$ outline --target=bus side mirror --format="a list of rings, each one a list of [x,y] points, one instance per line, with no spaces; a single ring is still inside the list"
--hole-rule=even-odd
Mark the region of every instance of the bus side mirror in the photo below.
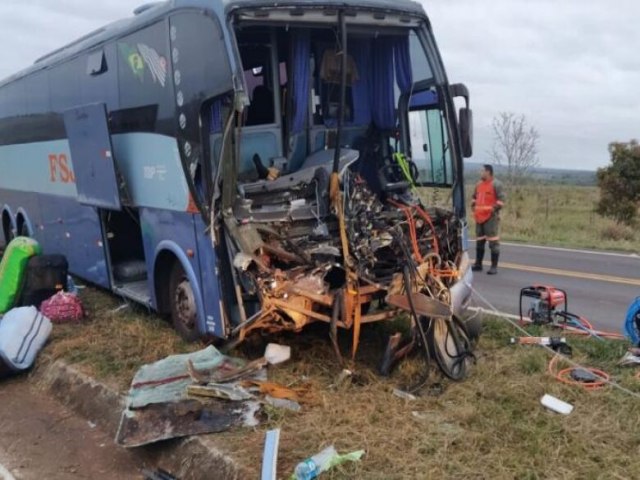
[[[472,111],[469,107],[464,107],[459,110],[459,129],[463,156],[466,158],[470,158],[473,153],[473,116]]]

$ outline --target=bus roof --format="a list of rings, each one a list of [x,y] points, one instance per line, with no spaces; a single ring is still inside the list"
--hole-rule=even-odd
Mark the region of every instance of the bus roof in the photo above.
[[[221,18],[238,10],[248,8],[261,8],[273,6],[281,7],[320,7],[324,6],[333,7],[357,7],[380,10],[402,12],[414,15],[425,16],[424,10],[418,2],[411,0],[265,0],[167,0],[145,4],[134,11],[134,16],[116,21],[83,36],[67,45],[55,50],[36,60],[33,65],[5,79],[0,81],[0,86],[36,71],[44,69],[61,61],[98,46],[111,39],[117,38],[151,23],[174,10],[186,8],[195,8],[213,10]]]

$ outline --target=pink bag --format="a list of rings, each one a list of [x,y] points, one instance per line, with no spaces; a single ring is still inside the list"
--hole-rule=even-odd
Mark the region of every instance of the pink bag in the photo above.
[[[82,304],[80,300],[76,295],[66,292],[60,291],[41,304],[40,308],[40,312],[51,320],[52,323],[59,323],[80,322],[84,314]]]

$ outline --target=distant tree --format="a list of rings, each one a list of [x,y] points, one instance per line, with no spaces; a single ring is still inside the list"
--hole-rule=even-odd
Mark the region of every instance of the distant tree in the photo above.
[[[634,225],[640,206],[640,146],[637,140],[633,140],[627,143],[612,143],[609,147],[609,152],[611,156],[611,165],[597,170],[597,176],[601,194],[597,208],[598,214],[615,219],[619,223]]]
[[[501,112],[493,119],[492,126],[494,138],[493,145],[489,155],[493,162],[506,168],[506,182],[511,185],[522,183],[531,169],[539,166],[538,149],[539,132],[534,127],[529,125],[525,116],[509,112]]]

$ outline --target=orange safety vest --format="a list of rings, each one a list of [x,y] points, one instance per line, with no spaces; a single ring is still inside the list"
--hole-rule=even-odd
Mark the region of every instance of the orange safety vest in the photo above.
[[[476,186],[475,197],[474,217],[477,224],[482,224],[488,221],[493,214],[493,209],[498,203],[496,191],[492,179],[490,180],[479,182]]]

